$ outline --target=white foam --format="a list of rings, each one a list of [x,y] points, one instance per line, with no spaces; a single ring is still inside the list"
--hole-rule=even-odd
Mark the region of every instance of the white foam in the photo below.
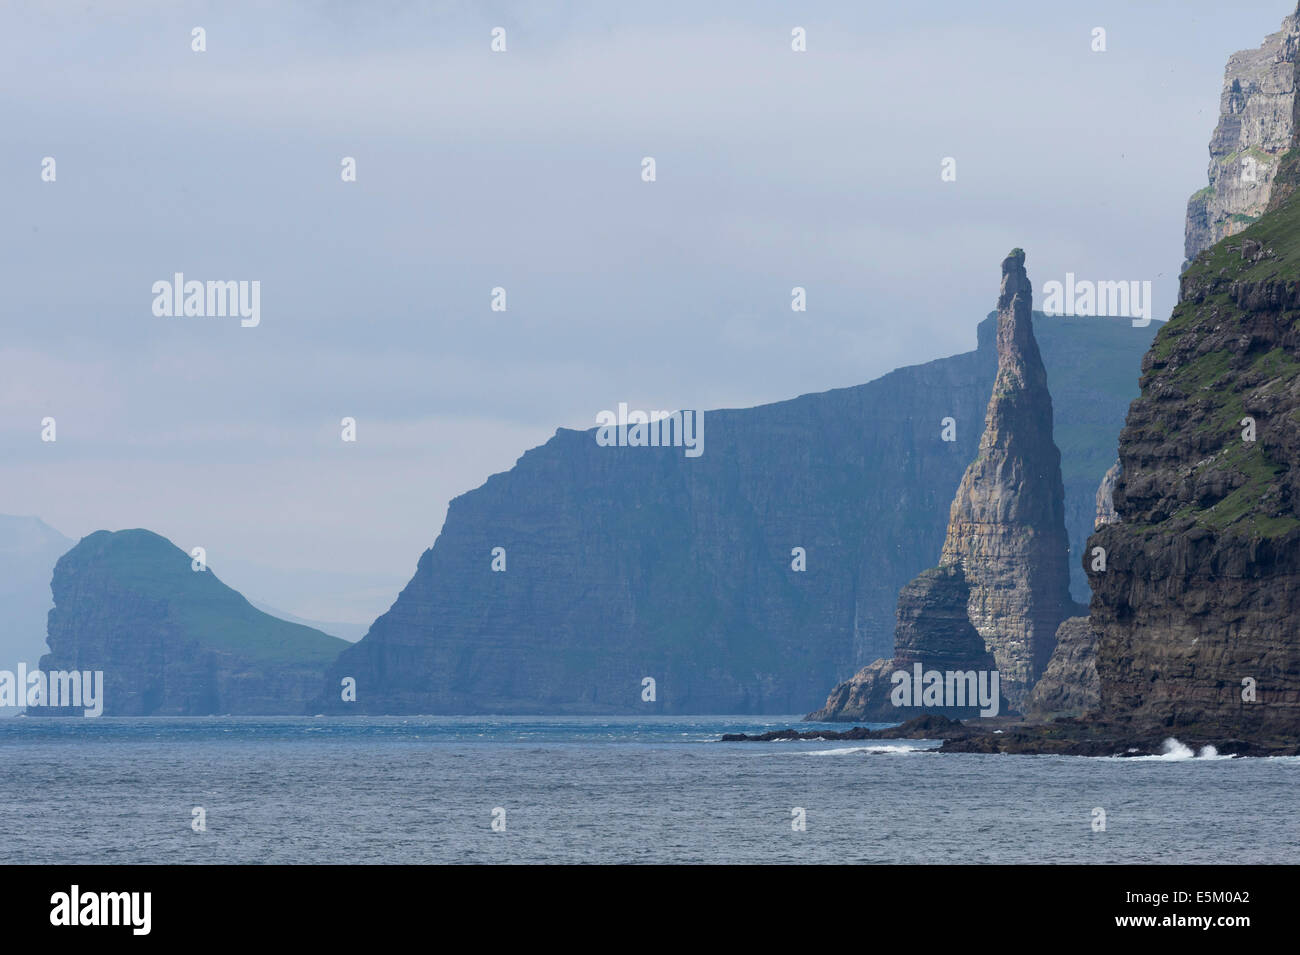
[[[915,746],[906,744],[882,745],[846,747],[842,748],[812,751],[807,751],[805,755],[845,755],[861,753],[889,755],[917,752],[927,749],[927,747]]]
[[[1195,759],[1204,760],[1211,760],[1234,759],[1232,755],[1220,755],[1213,745],[1202,746],[1198,754],[1175,738],[1171,737],[1164,740],[1162,747],[1162,753],[1158,755],[1136,757],[1132,759],[1150,761],[1183,761]]]
[[[1192,750],[1171,736],[1165,740],[1162,745],[1163,752],[1161,758],[1177,761],[1194,758],[1194,754]]]

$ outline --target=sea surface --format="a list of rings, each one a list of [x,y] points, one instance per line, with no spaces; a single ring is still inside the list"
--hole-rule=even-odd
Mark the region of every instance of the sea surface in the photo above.
[[[543,718],[539,717],[18,719],[0,720],[0,863],[1041,863],[1294,863],[1300,860],[1300,758],[1236,759],[1199,756],[1172,744],[1168,756],[1136,759],[932,753],[934,741],[720,743],[721,733],[817,727],[792,717]],[[192,829],[195,806],[205,809],[206,832]],[[795,831],[793,809],[804,809],[805,831]],[[1097,808],[1105,810],[1105,831],[1093,831]]]

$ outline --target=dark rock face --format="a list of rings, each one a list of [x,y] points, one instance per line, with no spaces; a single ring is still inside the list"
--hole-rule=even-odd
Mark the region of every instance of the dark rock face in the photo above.
[[[688,460],[679,448],[597,447],[593,431],[560,430],[546,445],[526,452],[515,467],[452,502],[441,534],[390,611],[333,667],[318,705],[321,710],[406,713],[803,713],[825,699],[826,689],[871,660],[891,653],[898,590],[934,560],[942,545],[953,492],[978,448],[979,428],[997,369],[994,320],[980,324],[978,351],[896,371],[870,383],[749,409],[706,412],[704,455]],[[1094,488],[1113,457],[1113,441],[1136,387],[1137,366],[1154,330],[1132,329],[1126,319],[1043,320],[1039,330],[1063,425],[1070,429],[1071,527],[1080,548],[1092,528]],[[338,681],[349,674],[359,680],[356,704],[339,702]],[[491,550],[506,547],[507,571],[491,572]],[[793,547],[807,549],[807,571],[791,571]],[[656,702],[641,700],[644,677],[656,679]],[[940,439],[945,417],[956,419],[956,442]],[[1078,592],[1087,593],[1081,567]]]
[[[1165,755],[1181,747],[1196,755],[1208,755],[1207,747],[1217,756],[1267,757],[1300,755],[1300,744],[1274,739],[1239,739],[1193,733],[1180,735],[1176,740],[1164,733],[1148,729],[1140,731],[1128,726],[1091,722],[1083,723],[1068,717],[1043,725],[1025,725],[1010,727],[999,733],[982,726],[976,727],[976,732],[946,738],[936,753],[962,753],[1083,756],[1090,757],[1137,757]]]
[[[924,670],[949,671],[995,671],[995,660],[969,619],[970,587],[959,567],[947,566],[925,571],[902,589],[898,599],[895,657],[878,660],[833,689],[824,707],[806,717],[811,721],[896,721],[911,711],[894,705],[892,700],[893,674],[901,670],[910,676],[916,663]],[[978,707],[928,706],[923,711],[955,718],[978,716]]]
[[[1063,717],[1047,724],[1029,724],[1003,719],[958,722],[939,715],[924,715],[891,727],[876,729],[858,726],[844,731],[815,730],[797,731],[791,728],[759,734],[724,734],[720,742],[853,741],[894,740],[942,740],[940,747],[926,751],[937,754],[961,753],[1082,756],[1093,757],[1136,757],[1164,755],[1183,747],[1193,755],[1212,755],[1205,750],[1211,747],[1215,756],[1267,757],[1300,755],[1300,744],[1290,740],[1266,738],[1248,740],[1191,734],[1173,740],[1168,734],[1153,730],[1137,731],[1132,727]]]
[[[891,703],[892,675],[920,663],[923,670],[999,672],[1001,697],[1016,707],[1049,663],[1058,625],[1076,608],[1069,595],[1068,550],[1059,455],[1052,436],[1052,408],[1045,371],[1034,336],[1030,312],[1031,287],[1024,269],[1024,253],[1016,249],[1002,264],[997,333],[998,367],[977,455],[966,471],[953,501],[939,567],[921,575],[899,593],[894,659],[879,660],[832,690],[825,706],[808,717],[812,720],[890,719],[900,713]],[[927,712],[947,712],[946,708],[926,707]]]
[[[1031,719],[1045,720],[1094,714],[1100,706],[1099,683],[1096,668],[1096,649],[1097,635],[1087,615],[1067,618],[1057,630],[1055,648],[1046,670],[1025,701],[1024,714]],[[1096,528],[1119,521],[1113,503],[1113,494],[1120,472],[1119,460],[1106,473],[1097,491]],[[1083,563],[1091,567],[1097,558],[1090,552],[1084,556]]]
[[[979,732],[963,723],[941,715],[926,714],[911,719],[899,725],[876,730],[858,727],[842,732],[823,730],[797,731],[791,728],[754,735],[746,734],[723,734],[721,742],[764,742],[794,740],[813,741],[817,740],[836,741],[913,739],[963,739]]]
[[[1070,617],[1059,626],[1056,637],[1056,646],[1046,671],[1039,680],[1026,700],[1023,709],[1027,717],[1046,720],[1064,716],[1079,717],[1097,710],[1100,702],[1097,672],[1095,662],[1096,633],[1091,629],[1089,617]]]
[[[253,608],[241,595],[222,584],[210,570],[195,573],[188,555],[163,538],[144,529],[115,532],[100,531],[85,537],[58,561],[51,584],[55,605],[49,614],[47,642],[51,651],[40,660],[41,670],[102,670],[104,674],[104,715],[121,716],[242,714],[251,715],[300,715],[319,690],[325,668],[347,643],[306,627],[281,621]],[[34,715],[83,715],[80,709],[32,709]]]
[[[1295,322],[1300,290],[1300,196],[1295,196],[1296,166],[1284,159],[1273,193],[1287,197],[1249,228],[1202,253],[1182,276],[1179,305],[1144,360],[1140,396],[1132,405],[1119,443],[1122,470],[1113,495],[1120,522],[1102,527],[1088,544],[1106,549],[1107,571],[1093,574],[1092,626],[1100,632],[1097,661],[1103,717],[1128,724],[1263,739],[1300,739],[1300,409],[1300,330]]]

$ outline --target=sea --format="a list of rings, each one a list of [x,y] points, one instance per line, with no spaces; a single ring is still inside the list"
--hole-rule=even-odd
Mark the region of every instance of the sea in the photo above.
[[[226,863],[376,864],[381,863],[683,863],[1294,863],[1300,860],[1300,757],[1236,759],[1191,751],[1172,739],[1164,756],[1133,758],[937,754],[938,741],[722,743],[722,733],[846,727],[798,722],[800,717],[698,717],[16,718],[0,721],[0,862],[53,864]]]

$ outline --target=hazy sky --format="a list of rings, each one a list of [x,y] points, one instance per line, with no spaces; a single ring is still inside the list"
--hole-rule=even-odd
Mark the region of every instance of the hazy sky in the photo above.
[[[563,427],[590,428],[600,409],[745,406],[862,382],[891,369],[973,348],[976,324],[994,305],[1002,256],[1022,245],[1035,289],[1071,270],[1082,278],[1154,280],[1156,317],[1166,318],[1175,298],[1187,196],[1203,186],[1226,57],[1277,30],[1289,2],[895,3],[152,3],[0,3],[0,254],[5,262],[0,345],[0,512],[37,515],[74,539],[100,528],[150,527],[187,549],[202,544],[216,573],[251,596],[306,617],[366,622],[387,608],[439,531],[448,503]],[[261,325],[244,329],[235,318],[156,318],[151,286],[178,271],[193,279],[261,281]],[[358,419],[357,443],[340,441],[341,417]],[[791,287],[807,288],[808,312],[790,311]],[[57,418],[58,442],[39,440],[44,416]],[[489,310],[492,287],[507,289],[507,312]],[[340,181],[342,157],[356,157],[357,182]],[[807,29],[807,53],[791,52],[793,27]],[[506,28],[507,52],[489,50],[494,26]],[[956,158],[957,181],[940,181],[941,159]],[[657,182],[641,181],[643,156],[656,158]],[[207,52],[191,51],[191,28],[205,28]],[[1090,51],[1095,26],[1106,28],[1107,52]],[[44,156],[56,158],[57,181],[41,181]]]

